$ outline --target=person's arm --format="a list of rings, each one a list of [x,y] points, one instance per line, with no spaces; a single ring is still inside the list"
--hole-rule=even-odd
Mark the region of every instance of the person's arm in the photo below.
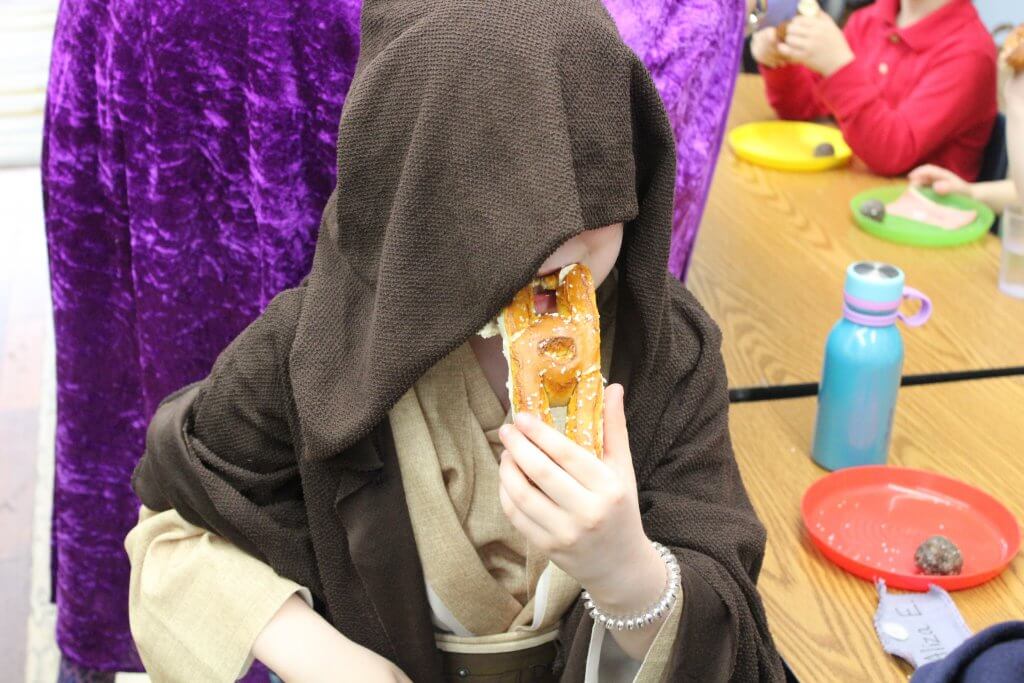
[[[969,184],[967,195],[989,206],[997,215],[1009,206],[1019,204],[1019,197],[1017,189],[1012,179],[1006,179],[997,181],[978,182]]]
[[[277,585],[269,575],[276,573],[318,595],[323,593],[315,561],[294,449],[291,386],[282,368],[294,335],[303,290],[293,289],[276,296],[265,312],[239,335],[219,357],[207,379],[172,394],[159,407],[147,430],[146,451],[132,478],[133,487],[146,507],[156,511],[174,511],[189,523],[208,531],[204,543],[222,539],[239,552],[233,557],[240,580],[263,571],[263,586]],[[229,628],[220,632],[234,643],[248,639],[254,654],[287,675],[285,681],[405,681],[393,664],[345,638],[302,601],[277,594],[261,608],[237,641]],[[235,621],[230,614],[247,612],[253,591],[250,587],[231,595],[223,580],[184,561],[171,583],[163,586],[137,581],[141,593],[167,591],[183,596],[220,595],[216,602],[228,611],[228,625]],[[134,553],[189,551],[188,543],[176,547],[133,540]],[[173,619],[173,601],[155,600],[154,623]],[[158,654],[157,668],[173,665]],[[182,646],[189,651],[203,647],[188,641]],[[235,680],[201,676],[186,680]],[[232,669],[236,666],[239,648],[233,648]],[[146,563],[141,557],[132,563],[141,569]],[[261,631],[254,633],[252,626],[262,620]],[[156,584],[169,581],[165,575]],[[212,611],[207,618],[219,618]]]
[[[345,638],[312,608],[312,597],[307,589],[276,574],[270,567],[208,531],[186,522],[174,509],[158,513],[142,507],[139,522],[124,541],[131,565],[129,588],[129,619],[133,637],[149,676],[156,683],[179,681],[234,681],[243,677],[257,658],[286,681],[376,681],[382,683],[408,682],[408,678],[390,662]],[[343,679],[333,673],[343,669],[347,673]]]
[[[658,632],[646,633],[643,640],[614,639],[634,659],[650,657],[666,668],[665,680],[726,681],[732,672],[742,670],[744,680],[783,680],[782,665],[773,645],[755,583],[764,553],[765,534],[746,496],[731,448],[728,430],[728,392],[720,348],[720,333],[689,293],[678,291],[672,304],[693,320],[694,335],[674,340],[695,352],[678,371],[669,405],[656,407],[662,422],[652,449],[658,456],[633,459],[625,434],[621,388],[611,384],[605,392],[605,454],[600,461],[537,421],[504,427],[501,436],[508,451],[502,456],[501,505],[515,527],[592,593],[598,606],[611,612],[610,603],[640,611],[663,586],[664,577],[644,555],[648,537],[668,547],[678,560],[682,583],[677,625],[663,619]],[[580,603],[562,624],[568,671],[592,670],[594,643],[590,636],[599,632]],[[658,639],[666,626],[667,656]]]
[[[1015,185],[1016,191],[1016,200],[1012,203],[1019,204],[1024,196],[1024,74],[1011,76],[1007,82],[1004,90],[1006,106],[1007,129],[1006,134],[1010,171],[1010,175]]]
[[[907,172],[955,135],[974,117],[978,107],[995,101],[995,73],[993,59],[979,52],[948,52],[937,57],[915,87],[894,107],[883,97],[874,65],[858,58],[845,37],[860,33],[861,13],[855,12],[842,32],[825,12],[812,17],[799,16],[790,23],[786,42],[778,49],[787,60],[804,65],[821,76],[807,99],[823,103],[835,118],[851,148],[873,171],[885,175],[895,175]]]
[[[855,59],[818,84],[818,93],[833,113],[850,147],[873,171],[885,175],[896,175],[907,172],[960,132],[976,111],[988,98],[994,101],[995,71],[992,60],[980,53],[953,53],[939,56],[914,88],[895,107],[881,96],[875,70],[860,60]]]
[[[287,683],[337,683],[342,680],[357,683],[413,683],[395,664],[344,637],[297,595],[293,594],[281,607],[257,637],[253,647],[253,654]]]
[[[958,194],[978,200],[990,207],[994,212],[1000,213],[1008,206],[1019,203],[1017,190],[1012,180],[1004,180],[970,183],[948,169],[928,164],[915,169],[907,176],[912,186],[929,187],[939,195]]]
[[[313,603],[309,591],[294,582],[279,576],[269,567],[206,530],[189,523],[173,510],[158,513],[142,506],[138,523],[124,540],[131,566],[129,589],[129,618],[132,634],[146,669],[154,681],[182,681],[187,680],[236,681],[247,672],[252,662],[252,647],[258,636],[290,597],[305,605]]]

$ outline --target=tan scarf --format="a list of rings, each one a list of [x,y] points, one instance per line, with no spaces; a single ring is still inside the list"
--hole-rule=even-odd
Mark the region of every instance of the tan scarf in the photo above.
[[[469,344],[464,344],[427,371],[389,413],[410,517],[438,633],[439,647],[460,650],[471,644],[517,649],[553,639],[560,619],[580,594],[579,584],[529,545],[503,514],[498,497],[499,477],[498,457],[503,448],[496,431],[509,417],[488,383]]]

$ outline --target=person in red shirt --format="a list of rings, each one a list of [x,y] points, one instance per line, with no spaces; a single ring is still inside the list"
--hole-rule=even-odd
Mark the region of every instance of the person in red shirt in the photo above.
[[[929,186],[939,195],[960,194],[983,202],[999,214],[1007,207],[1020,204],[1024,196],[1024,72],[1017,74],[1007,65],[1004,71],[1003,92],[1005,103],[1006,125],[1006,143],[1010,169],[1010,178],[985,182],[968,182],[950,170],[930,164],[919,167],[909,174],[910,184],[917,186]],[[1005,47],[999,61],[1004,64],[1011,50]]]
[[[878,0],[874,5],[853,13],[842,31],[824,11],[812,16],[798,16],[789,23],[784,42],[779,43],[774,27],[757,32],[752,40],[752,51],[763,72],[768,99],[780,118],[806,120],[833,115],[852,149],[876,174],[900,175],[925,162],[948,168],[969,181],[976,178],[997,111],[995,45],[969,0]]]

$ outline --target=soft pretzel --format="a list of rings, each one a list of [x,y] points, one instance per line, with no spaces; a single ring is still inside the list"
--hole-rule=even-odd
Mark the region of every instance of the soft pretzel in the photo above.
[[[518,292],[498,318],[509,368],[509,394],[513,412],[527,411],[539,415],[547,424],[554,425],[550,408],[566,406],[566,436],[601,458],[603,448],[603,380],[600,364],[600,337],[599,316],[591,273],[585,265],[575,264],[565,268],[559,273],[537,279]],[[536,311],[535,294],[554,290],[557,310],[542,314]]]
[[[776,34],[776,38],[779,43],[783,43],[786,42],[787,35],[789,23],[789,21],[784,21],[775,26],[775,30]]]
[[[1007,63],[1013,70],[1016,75],[1024,72],[1024,23],[1015,29],[1006,40],[1004,47]]]
[[[797,5],[797,14],[802,16],[811,17],[818,15],[821,11],[820,6],[816,0],[800,0]],[[776,25],[776,38],[778,42],[785,42],[788,34],[789,21],[784,21]]]

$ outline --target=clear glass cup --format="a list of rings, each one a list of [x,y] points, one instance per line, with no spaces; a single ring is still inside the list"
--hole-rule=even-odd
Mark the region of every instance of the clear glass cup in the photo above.
[[[1000,228],[1002,245],[1001,264],[999,279],[999,289],[1012,297],[1024,298],[1024,207],[1009,207],[1004,212]]]

